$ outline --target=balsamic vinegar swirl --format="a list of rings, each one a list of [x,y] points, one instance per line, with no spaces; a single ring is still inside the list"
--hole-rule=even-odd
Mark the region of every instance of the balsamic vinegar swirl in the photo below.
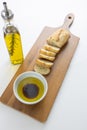
[[[25,86],[24,84],[23,90],[23,94],[28,98],[35,98],[38,94],[39,93],[39,89],[37,85],[33,84],[26,84]]]

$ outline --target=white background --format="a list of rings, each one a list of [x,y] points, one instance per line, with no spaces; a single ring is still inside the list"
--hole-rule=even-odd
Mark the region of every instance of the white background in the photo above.
[[[21,34],[24,57],[25,57],[35,42],[44,27],[45,26],[54,27],[58,27],[62,25],[65,17],[68,13],[74,13],[75,17],[73,24],[70,29],[71,32],[81,38],[78,47],[72,60],[69,68],[62,85],[51,111],[47,121],[44,123],[42,123],[22,113],[4,105],[0,102],[0,130],[51,130],[55,129],[56,130],[87,130],[87,77],[87,43],[87,7],[86,0],[7,0],[8,7],[14,12],[14,23],[18,26],[18,30],[19,28]],[[8,54],[4,40],[3,35],[3,31],[2,29],[4,25],[4,22],[0,16],[0,96],[1,96],[10,81],[19,67],[21,65],[15,65],[15,66],[10,63]],[[2,4],[3,0],[0,0],[0,12],[3,8]]]

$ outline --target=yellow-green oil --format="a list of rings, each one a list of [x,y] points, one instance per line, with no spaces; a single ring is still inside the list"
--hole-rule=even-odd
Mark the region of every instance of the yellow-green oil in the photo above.
[[[20,98],[26,101],[31,102],[32,102],[36,101],[41,98],[44,93],[44,86],[42,82],[38,79],[33,77],[27,77],[29,78],[24,78],[18,85],[18,89],[17,89],[19,97],[22,97]],[[23,87],[27,84],[33,84],[37,85],[37,86],[39,89],[38,95],[36,97],[32,98],[27,98],[23,93]]]
[[[18,64],[22,63],[24,59],[23,56],[22,46],[21,41],[20,34],[17,32],[13,33],[8,33],[4,35],[4,37],[9,54],[10,58],[10,59],[13,65],[14,64]]]

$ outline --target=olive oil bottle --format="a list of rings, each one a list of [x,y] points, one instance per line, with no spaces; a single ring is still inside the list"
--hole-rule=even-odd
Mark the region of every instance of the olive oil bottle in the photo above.
[[[12,19],[14,15],[13,15],[12,11],[7,8],[7,3],[5,2],[3,2],[4,9],[1,13],[2,18],[5,20],[5,25],[3,29],[5,42],[6,44],[10,59],[12,64],[21,64],[23,61],[24,60],[22,46],[21,37],[19,32],[16,26],[14,26],[11,22]]]

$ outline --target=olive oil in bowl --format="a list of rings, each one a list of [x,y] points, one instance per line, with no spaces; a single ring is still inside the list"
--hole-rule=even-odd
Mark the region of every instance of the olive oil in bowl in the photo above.
[[[48,89],[48,85],[46,79],[40,74],[36,72],[30,71],[29,72],[25,72],[18,76],[13,85],[13,90],[14,94],[19,101],[25,104],[35,104],[41,101],[46,95]]]
[[[18,91],[18,95],[21,96],[19,97],[26,101],[31,102],[36,101],[42,97],[44,93],[44,86],[42,82],[36,78],[32,77],[27,77],[29,78],[25,78],[19,83],[17,91]]]

